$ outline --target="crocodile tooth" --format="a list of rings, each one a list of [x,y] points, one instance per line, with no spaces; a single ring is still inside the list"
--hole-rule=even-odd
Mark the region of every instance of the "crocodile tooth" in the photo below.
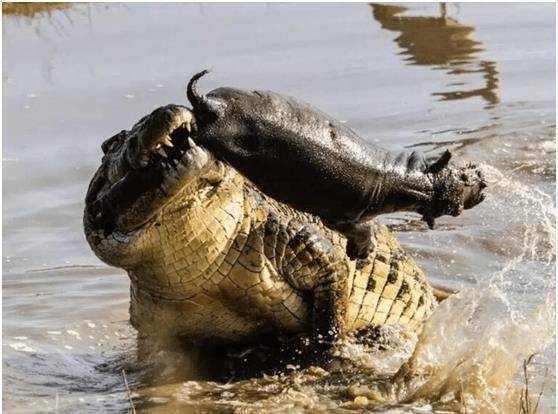
[[[149,163],[149,156],[148,156],[145,155],[140,158],[140,165],[143,167],[147,166]]]
[[[174,146],[170,137],[168,135],[164,137],[162,143],[163,144],[169,147],[174,147]]]
[[[177,166],[177,172],[181,173],[182,175],[186,170],[187,172],[187,168],[184,164],[180,163]]]
[[[167,175],[167,183],[172,184],[176,184],[177,180],[178,182],[178,178],[172,171],[174,170],[171,170]]]
[[[191,148],[195,148],[197,146],[194,141],[193,141],[191,137],[188,137],[188,144],[189,144]]]
[[[176,159],[174,159],[173,162],[175,167],[177,167],[179,163],[180,162]]]
[[[189,133],[190,133],[192,128],[191,129],[191,124],[189,123],[185,123],[183,124],[185,128],[186,128]]]
[[[185,152],[184,150],[180,150],[180,155],[183,156]]]
[[[165,151],[161,148],[157,148],[157,151],[162,157],[167,158],[167,155]]]

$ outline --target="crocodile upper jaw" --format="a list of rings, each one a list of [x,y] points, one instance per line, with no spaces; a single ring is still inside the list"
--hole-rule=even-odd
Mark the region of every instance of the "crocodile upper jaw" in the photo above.
[[[102,228],[109,233],[123,223],[126,229],[140,226],[165,204],[171,201],[188,183],[206,173],[215,163],[212,155],[202,148],[196,145],[190,135],[195,126],[195,120],[190,110],[180,105],[168,105],[156,109],[149,115],[143,118],[128,131],[123,131],[103,143],[102,147],[105,154],[102,165],[92,182],[86,198],[86,220],[92,228]],[[142,211],[137,220],[133,216]]]

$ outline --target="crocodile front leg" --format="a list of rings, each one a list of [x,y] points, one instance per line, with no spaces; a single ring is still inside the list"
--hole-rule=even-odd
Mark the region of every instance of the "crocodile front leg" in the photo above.
[[[281,273],[296,288],[309,292],[312,299],[312,325],[313,351],[321,356],[326,357],[329,350],[335,343],[339,335],[345,331],[344,322],[344,314],[347,302],[346,276],[348,272],[346,261],[343,260],[344,252],[339,248],[334,247],[316,225],[303,225],[287,243],[281,266]]]

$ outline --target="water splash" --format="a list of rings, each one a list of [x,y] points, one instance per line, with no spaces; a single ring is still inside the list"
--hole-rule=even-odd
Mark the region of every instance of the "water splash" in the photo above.
[[[434,409],[464,412],[496,413],[517,411],[517,404],[522,383],[518,380],[518,372],[524,360],[534,353],[543,351],[554,342],[554,310],[551,297],[534,313],[520,322],[514,319],[500,291],[484,289],[480,291],[476,289],[462,292],[441,305],[427,324],[413,357],[402,369],[394,382],[406,395],[401,401],[405,403],[431,403]]]
[[[554,375],[545,379],[549,367],[554,367],[547,354],[555,340],[554,278],[555,252],[555,207],[551,196],[492,167],[483,166],[491,183],[491,200],[487,200],[483,215],[485,221],[499,223],[492,226],[482,226],[488,230],[502,229],[504,250],[492,251],[494,266],[482,274],[473,274],[476,285],[464,289],[441,304],[427,323],[419,337],[407,337],[395,348],[380,350],[355,341],[346,341],[337,355],[343,364],[327,371],[314,367],[292,370],[284,374],[222,384],[209,381],[191,381],[147,387],[139,391],[139,400],[154,412],[166,412],[175,409],[205,409],[211,412],[226,410],[246,413],[267,412],[329,412],[333,410],[372,409],[376,412],[438,412],[497,413],[518,411],[520,394],[524,383],[521,373],[522,363],[534,353],[542,353],[540,364],[531,373],[531,384],[535,395],[544,381],[552,382]],[[497,220],[507,220],[507,226],[502,226]]]

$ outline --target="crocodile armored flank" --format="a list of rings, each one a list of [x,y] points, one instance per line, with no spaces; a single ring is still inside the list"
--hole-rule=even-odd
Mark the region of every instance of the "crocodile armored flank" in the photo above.
[[[451,155],[447,150],[435,163],[428,165],[418,152],[395,154],[364,141],[349,127],[308,104],[291,97],[268,91],[247,91],[226,87],[216,89],[205,95],[199,93],[196,86],[197,80],[208,72],[203,70],[189,81],[187,93],[196,119],[195,141],[206,147],[219,158],[226,161],[257,185],[263,192],[302,211],[319,216],[327,226],[339,231],[347,238],[347,253],[350,258],[366,258],[371,251],[373,238],[369,221],[377,215],[399,211],[418,212],[432,228],[435,218],[448,214],[456,216],[484,200],[483,190],[486,186],[481,171],[473,165],[457,168],[447,166]]]

